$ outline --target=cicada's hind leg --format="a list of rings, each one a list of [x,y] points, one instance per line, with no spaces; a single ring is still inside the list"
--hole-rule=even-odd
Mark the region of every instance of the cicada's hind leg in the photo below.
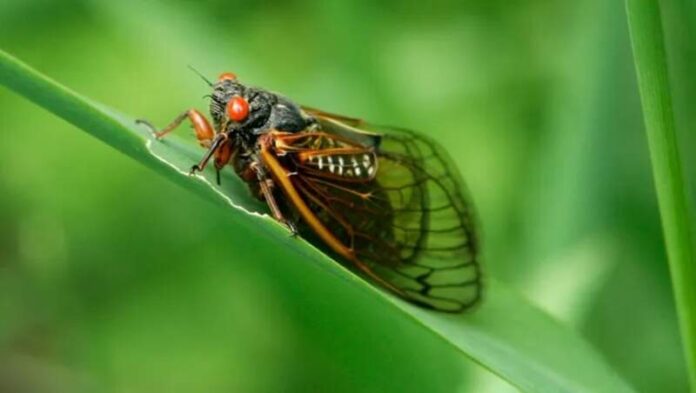
[[[184,120],[188,118],[195,132],[196,137],[201,145],[204,147],[210,147],[215,136],[214,130],[204,115],[194,109],[189,109],[178,116],[167,126],[163,129],[158,131],[151,123],[143,119],[136,120],[136,123],[145,125],[154,134],[156,138],[160,139],[177,128]]]
[[[272,179],[265,170],[261,161],[256,157],[252,162],[249,167],[256,175],[260,193],[271,211],[271,213],[275,220],[287,226],[290,231],[292,236],[296,236],[298,233],[297,227],[293,221],[285,217],[274,195],[275,184]]]

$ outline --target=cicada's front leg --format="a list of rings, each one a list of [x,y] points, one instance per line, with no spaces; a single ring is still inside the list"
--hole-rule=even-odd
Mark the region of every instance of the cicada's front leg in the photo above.
[[[216,134],[206,117],[198,111],[194,109],[189,109],[178,116],[167,126],[161,130],[157,130],[152,124],[145,120],[140,119],[135,122],[143,124],[149,128],[156,138],[160,139],[176,129],[185,119],[189,120],[194,130],[197,139],[202,147],[208,148],[207,152],[198,164],[192,166],[190,173],[193,174],[204,169],[211,157],[215,156],[215,165],[217,172],[217,182],[220,183],[219,171],[229,162],[234,147],[229,143],[227,135],[223,133]]]
[[[136,123],[143,124],[148,127],[158,140],[177,128],[184,120],[188,118],[195,132],[196,137],[201,145],[204,147],[210,147],[215,135],[215,131],[208,121],[205,116],[195,109],[190,109],[185,111],[178,116],[167,126],[163,129],[158,131],[152,124],[145,120],[141,119],[136,120]]]

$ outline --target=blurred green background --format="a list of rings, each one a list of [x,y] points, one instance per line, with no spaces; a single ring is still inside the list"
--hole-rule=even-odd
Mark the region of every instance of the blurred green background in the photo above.
[[[3,0],[0,4],[0,47],[78,92],[135,117],[146,117],[161,125],[191,105],[205,111],[207,86],[186,67],[191,64],[211,78],[223,71],[234,71],[245,82],[278,91],[307,105],[419,130],[440,140],[453,155],[473,194],[483,226],[486,273],[516,288],[554,316],[580,331],[638,391],[687,391],[686,379],[653,187],[622,0],[583,0],[575,2],[482,0],[417,2],[325,1],[244,2],[240,1],[120,1]],[[316,320],[288,301],[267,271],[255,268],[258,261],[282,259],[283,247],[219,221],[219,210],[61,120],[4,89],[0,92],[0,391],[211,392],[382,392],[392,387],[419,386],[414,380],[437,381],[439,370],[422,367],[406,372],[384,372],[376,365],[401,361],[396,348],[392,359],[374,359],[392,350],[362,345],[360,332],[343,336],[339,345],[314,336]],[[472,363],[457,371],[466,376],[451,391],[500,392],[515,390]]]

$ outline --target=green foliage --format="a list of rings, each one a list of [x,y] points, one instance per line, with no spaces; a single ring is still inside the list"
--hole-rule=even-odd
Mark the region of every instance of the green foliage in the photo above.
[[[3,63],[3,81],[60,117],[0,87],[0,391],[343,392],[501,392],[548,389],[537,378],[558,387],[626,385],[612,376],[613,370],[638,391],[687,391],[688,381],[646,140],[623,1],[588,0],[579,2],[437,1],[424,5],[393,0],[250,2],[219,0],[188,1],[8,0],[0,3],[0,48],[91,99],[80,98],[14,62]],[[266,218],[245,211],[264,211],[235,176],[226,173],[222,188],[211,186],[210,176],[191,178],[181,173],[203,153],[185,127],[163,143],[155,143],[131,118],[144,117],[161,126],[192,105],[206,113],[208,87],[186,68],[190,64],[209,77],[232,70],[244,81],[283,93],[297,102],[382,123],[416,129],[440,141],[451,152],[475,199],[482,226],[485,273],[490,287],[482,309],[459,320],[409,308],[364,283]],[[696,143],[692,132],[696,9],[684,0],[660,0],[679,140],[685,147]],[[696,180],[696,156],[682,148],[687,180]],[[562,358],[560,353],[581,336],[583,340]]]

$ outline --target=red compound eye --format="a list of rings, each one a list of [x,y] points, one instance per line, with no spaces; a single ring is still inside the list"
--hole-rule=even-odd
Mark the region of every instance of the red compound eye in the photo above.
[[[236,122],[240,122],[246,119],[248,115],[249,111],[249,105],[247,101],[242,97],[238,96],[233,96],[227,104],[226,109],[227,114],[230,119]]]
[[[218,81],[230,80],[233,81],[237,79],[237,75],[231,72],[224,72],[218,77]]]

